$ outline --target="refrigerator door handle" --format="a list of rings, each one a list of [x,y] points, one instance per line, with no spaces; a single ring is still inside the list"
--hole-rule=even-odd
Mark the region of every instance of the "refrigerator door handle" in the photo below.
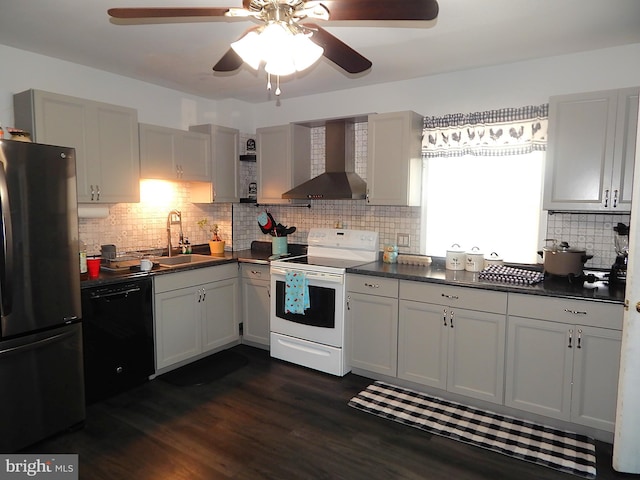
[[[2,237],[2,248],[0,248],[0,293],[1,297],[0,308],[0,312],[3,317],[8,316],[12,310],[12,303],[13,297],[11,280],[13,276],[13,242],[11,212],[9,202],[9,195],[5,167],[5,163],[0,162],[0,234]]]
[[[7,348],[3,350],[0,350],[0,357],[23,352],[24,351],[34,350],[41,347],[51,343],[57,342],[61,340],[74,334],[75,332],[71,331],[62,333],[33,342],[15,347]]]

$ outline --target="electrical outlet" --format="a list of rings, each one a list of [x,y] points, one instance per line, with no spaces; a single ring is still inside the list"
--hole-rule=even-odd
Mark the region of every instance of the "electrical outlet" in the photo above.
[[[397,246],[400,247],[410,247],[410,235],[405,233],[398,233],[397,236]]]

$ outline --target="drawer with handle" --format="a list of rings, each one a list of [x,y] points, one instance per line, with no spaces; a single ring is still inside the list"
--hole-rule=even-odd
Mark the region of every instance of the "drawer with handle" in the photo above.
[[[533,295],[515,294],[509,293],[508,315],[515,316],[592,326],[618,330],[622,330],[623,310],[623,305],[602,302],[551,297]]]
[[[347,277],[347,291],[381,296],[390,297],[398,297],[398,280],[389,278],[373,276],[348,274]]]

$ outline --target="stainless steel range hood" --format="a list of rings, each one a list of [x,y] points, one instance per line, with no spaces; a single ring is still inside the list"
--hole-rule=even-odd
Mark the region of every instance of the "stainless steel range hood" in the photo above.
[[[309,180],[282,194],[282,198],[287,199],[363,199],[366,195],[366,182],[355,173],[355,126],[353,120],[326,120],[325,145],[326,149],[325,172],[320,175]]]

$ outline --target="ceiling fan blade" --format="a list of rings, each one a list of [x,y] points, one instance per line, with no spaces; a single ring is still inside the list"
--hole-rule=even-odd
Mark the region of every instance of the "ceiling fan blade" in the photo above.
[[[382,1],[360,0],[325,0],[321,2],[328,8],[330,15],[330,20],[344,20],[348,21],[359,20],[370,21],[391,20],[402,21],[406,20],[419,21],[432,20],[436,18],[438,14],[439,8],[437,0],[386,0]]]
[[[213,71],[218,72],[229,72],[237,70],[243,63],[242,59],[231,47],[213,67]]]
[[[371,61],[363,56],[333,35],[315,24],[305,23],[304,26],[314,30],[311,40],[318,45],[324,48],[324,56],[331,61],[349,73],[360,73],[369,69],[372,65]]]
[[[184,17],[208,17],[225,16],[229,8],[188,7],[151,7],[147,8],[143,7],[135,7],[133,8],[112,8],[108,10],[108,14],[112,17],[122,19],[153,18]]]

